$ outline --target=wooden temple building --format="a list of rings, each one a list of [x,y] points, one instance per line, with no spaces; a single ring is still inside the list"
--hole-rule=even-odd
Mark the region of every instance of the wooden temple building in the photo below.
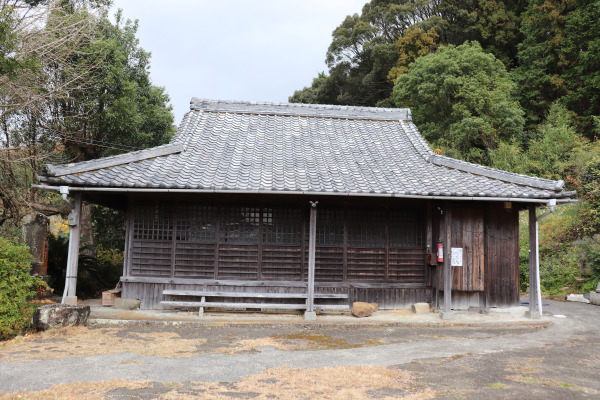
[[[532,228],[529,242],[535,243],[536,208],[567,201],[575,194],[564,190],[564,182],[519,175],[461,161],[433,153],[411,120],[410,110],[339,106],[215,101],[195,98],[171,142],[163,146],[75,164],[48,166],[42,187],[73,196],[75,209],[83,200],[127,211],[125,259],[122,278],[123,297],[140,299],[142,308],[150,309],[170,306],[316,310],[345,309],[355,301],[377,302],[382,309],[408,308],[416,302],[427,302],[445,310],[519,305],[519,210],[529,209]],[[76,254],[78,242],[77,213],[72,220],[72,251]],[[76,256],[71,257],[71,275],[77,271]],[[533,251],[531,265],[533,273],[536,262]]]

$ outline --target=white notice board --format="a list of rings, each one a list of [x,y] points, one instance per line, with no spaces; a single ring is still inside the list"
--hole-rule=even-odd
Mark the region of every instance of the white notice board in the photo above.
[[[451,248],[451,266],[454,267],[458,267],[463,266],[463,248]]]

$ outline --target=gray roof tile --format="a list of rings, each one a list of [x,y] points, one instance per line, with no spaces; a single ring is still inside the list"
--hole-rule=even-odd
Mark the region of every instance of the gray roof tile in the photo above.
[[[192,99],[190,112],[186,114],[170,144],[151,149],[71,165],[49,166],[50,176],[46,180],[52,183],[82,186],[203,189],[221,191],[330,193],[441,196],[539,198],[568,197],[574,193],[562,191],[565,183],[516,174],[453,159],[433,153],[411,120],[410,110],[355,107],[245,102],[232,102]]]

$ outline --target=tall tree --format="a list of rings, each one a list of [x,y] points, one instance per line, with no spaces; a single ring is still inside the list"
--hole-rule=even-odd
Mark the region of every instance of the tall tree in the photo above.
[[[13,14],[0,14],[0,34],[10,38],[9,43],[0,44],[0,69],[2,112],[0,120],[4,151],[0,150],[0,186],[0,224],[8,219],[18,219],[22,213],[31,208],[48,213],[64,212],[61,201],[54,204],[45,201],[29,186],[36,181],[42,162],[79,161],[156,145],[167,142],[173,134],[173,118],[165,89],[153,85],[149,76],[149,53],[140,48],[135,35],[138,24],[128,21],[124,21],[118,12],[115,25],[109,22],[105,8],[101,13],[91,13],[89,7],[63,1],[30,6],[24,2],[5,2],[23,5],[23,9],[15,9]],[[24,24],[28,17],[36,16],[35,23]]]
[[[0,225],[10,219],[18,219],[25,210],[32,209],[47,213],[58,213],[64,210],[59,204],[52,205],[39,198],[36,191],[28,190],[29,185],[36,182],[39,167],[42,162],[51,160],[55,155],[54,143],[38,122],[49,117],[48,103],[66,98],[93,85],[91,74],[100,62],[99,58],[73,63],[71,59],[81,55],[80,49],[92,40],[93,11],[95,6],[100,6],[99,2],[82,2],[24,0],[2,0],[0,4],[0,128],[2,133],[0,140]]]
[[[326,57],[329,74],[314,81],[312,86],[295,92],[290,101],[307,101],[340,104],[374,106],[393,106],[391,99],[394,78],[404,72],[409,63],[418,57],[436,50],[430,42],[433,37],[436,44],[450,44],[459,45],[468,40],[476,40],[483,44],[483,48],[497,57],[510,67],[516,65],[516,45],[521,36],[519,29],[520,14],[527,4],[526,0],[469,0],[465,1],[441,0],[372,0],[364,6],[360,15],[347,16],[340,26],[335,29]]]
[[[73,158],[80,161],[134,149],[154,146],[168,142],[173,134],[173,117],[168,95],[163,88],[153,85],[150,78],[150,53],[141,48],[136,37],[137,21],[124,20],[120,11],[115,14],[116,24],[112,24],[105,14],[97,20],[95,27],[95,39],[86,50],[96,58],[98,48],[103,61],[100,68],[94,71],[95,85],[87,90],[67,99],[60,99],[53,104],[53,114],[61,117],[50,120],[47,127],[58,135]],[[73,62],[80,62],[77,57]]]
[[[515,72],[515,78],[520,84],[523,105],[529,110],[530,124],[538,123],[548,111],[551,104],[560,98],[569,109],[577,114],[578,127],[591,138],[593,134],[593,116],[600,114],[600,29],[600,0],[591,1],[585,0],[532,0],[523,18],[522,31],[525,39],[518,45],[520,66]]]
[[[399,77],[394,88],[394,99],[397,106],[411,108],[415,122],[426,139],[441,148],[458,150],[461,157],[469,161],[487,164],[489,161],[488,150],[497,147],[500,141],[523,137],[523,113],[514,96],[516,88],[503,64],[491,54],[485,53],[477,42],[463,44],[457,47],[451,46],[441,48],[435,53],[424,56],[416,60],[409,68],[408,72]]]
[[[100,67],[94,71],[94,86],[67,99],[60,99],[53,104],[52,114],[61,117],[50,120],[46,128],[55,133],[65,146],[67,154],[74,160],[81,161],[152,146],[163,144],[169,141],[174,131],[172,110],[165,90],[152,84],[149,73],[150,63],[150,53],[141,48],[136,37],[137,21],[124,20],[120,10],[115,15],[115,24],[111,23],[106,14],[100,17],[95,24],[95,40],[90,43],[88,53],[97,58],[95,49],[100,49],[103,62]],[[92,231],[92,204],[83,204],[82,209],[81,236],[90,244],[94,243]],[[75,57],[72,62],[79,62],[79,57]]]

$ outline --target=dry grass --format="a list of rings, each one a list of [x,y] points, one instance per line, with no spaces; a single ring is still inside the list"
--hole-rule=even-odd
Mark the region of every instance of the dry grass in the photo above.
[[[273,335],[268,337],[255,339],[248,339],[236,341],[232,344],[232,347],[223,347],[213,350],[216,352],[228,354],[235,354],[255,351],[261,347],[273,347],[279,350],[288,351],[311,350],[346,349],[362,347],[383,345],[385,343],[375,340],[370,340],[366,342],[358,344],[350,344],[345,340],[325,335],[310,333],[303,333],[301,334]]]
[[[122,328],[89,329],[80,326],[68,328],[56,329],[27,335],[23,337],[0,343],[0,362],[29,362],[37,360],[53,359],[123,353],[125,352],[158,357],[192,357],[208,351],[215,353],[232,354],[257,351],[260,347],[272,347],[284,351],[346,349],[368,346],[384,345],[384,343],[373,339],[362,343],[352,344],[343,339],[312,333],[277,335],[261,338],[238,340],[229,345],[209,350],[204,346],[208,340],[203,338],[183,339],[175,332],[132,333]]]
[[[26,362],[37,360],[102,355],[128,352],[144,355],[164,357],[189,357],[199,354],[198,347],[205,343],[207,339],[182,339],[176,332],[143,333],[125,336],[118,334],[124,331],[120,328],[91,330],[85,327],[71,327],[51,330],[0,343],[0,362]]]
[[[170,391],[163,393],[160,398],[166,400],[204,399],[209,400],[239,398],[253,398],[258,400],[279,399],[355,400],[364,399],[390,399],[423,400],[435,398],[436,392],[417,382],[411,372],[383,367],[367,366],[365,367],[335,367],[311,369],[294,369],[287,367],[267,369],[263,373],[246,377],[238,382],[225,384],[216,382],[183,384],[175,382],[161,384]],[[135,381],[113,380],[94,383],[82,383],[60,384],[45,390],[0,395],[0,400],[27,399],[35,400],[74,399],[93,400],[112,397],[110,391],[117,389],[128,389],[117,396],[144,398],[151,394],[143,389],[154,387],[150,381]]]
[[[507,368],[506,366],[505,371],[510,372],[521,374],[530,374],[537,373],[541,371],[539,367],[533,364],[537,363],[541,363],[543,360],[543,358],[528,358],[522,361],[515,361],[509,362]]]
[[[15,400],[19,399],[36,400],[66,400],[70,399],[87,400],[97,400],[104,399],[106,394],[110,391],[115,389],[122,388],[133,390],[143,389],[149,387],[149,381],[127,381],[119,379],[115,380],[98,382],[79,382],[67,384],[61,384],[53,386],[48,389],[40,391],[29,391],[11,394],[0,394],[0,400]]]
[[[246,377],[238,382],[226,386],[216,383],[194,383],[193,390],[202,392],[196,397],[209,400],[216,399],[230,399],[244,393],[251,394],[254,399],[260,400],[273,399],[320,399],[327,400],[370,399],[374,398],[383,399],[393,399],[422,400],[434,398],[436,392],[417,383],[413,376],[409,372],[383,367],[368,366],[364,367],[335,367],[312,369],[295,369],[284,367],[267,369],[263,373]],[[190,393],[179,393],[173,390],[161,398],[167,400],[190,399]]]

